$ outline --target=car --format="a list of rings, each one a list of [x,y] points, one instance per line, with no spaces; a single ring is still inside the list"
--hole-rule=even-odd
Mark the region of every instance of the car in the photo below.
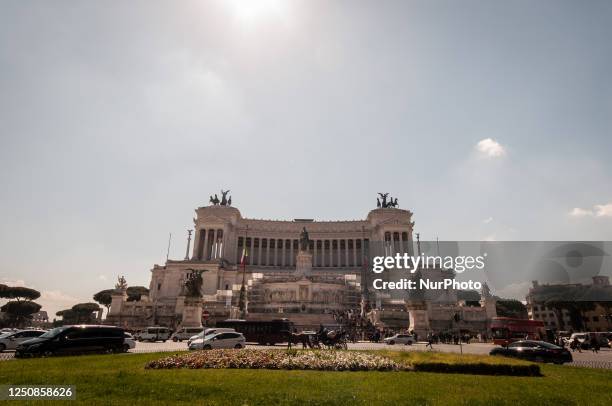
[[[384,339],[384,342],[389,345],[399,344],[410,345],[414,344],[416,341],[414,335],[404,334],[396,334],[392,336]]]
[[[494,348],[490,351],[490,355],[495,356],[502,356],[518,358],[538,362],[551,362],[557,364],[572,362],[573,358],[570,352],[566,349],[550,343],[542,341],[526,340],[521,340],[511,343],[505,347],[498,347]]]
[[[0,336],[0,352],[7,350],[15,350],[17,346],[23,342],[40,336],[46,332],[42,330],[21,330],[19,331],[15,331],[7,332],[1,335]]]
[[[128,352],[130,349],[134,349],[136,345],[136,341],[133,336],[129,333],[124,333],[124,337],[123,350],[124,352]]]
[[[208,335],[215,333],[224,332],[235,332],[235,329],[231,328],[207,328],[196,335],[195,335],[189,338],[188,343],[188,347],[194,340],[201,339],[205,336]]]
[[[164,342],[168,340],[171,336],[171,332],[168,328],[164,327],[148,327],[142,331],[139,336],[138,341],[148,341],[153,342],[160,341]]]
[[[124,348],[124,330],[118,327],[99,325],[74,325],[58,327],[48,331],[36,338],[25,341],[16,347],[15,358],[39,356],[66,355],[93,353],[115,353],[122,352]]]
[[[234,332],[220,332],[218,333],[214,333],[207,335],[201,339],[194,340],[189,346],[189,350],[199,350],[218,349],[222,348],[224,349],[231,348],[240,349],[245,347],[246,339],[242,333]]]
[[[183,340],[187,340],[193,336],[198,334],[204,331],[204,327],[196,328],[198,327],[193,328],[186,327],[182,328],[181,328],[174,333],[173,333],[171,337],[172,341],[177,342],[182,342]]]

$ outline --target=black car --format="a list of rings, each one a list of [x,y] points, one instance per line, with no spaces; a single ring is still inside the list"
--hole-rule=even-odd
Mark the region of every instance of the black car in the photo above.
[[[567,349],[542,341],[523,340],[511,343],[506,347],[498,347],[491,350],[489,355],[496,355],[512,357],[539,362],[552,362],[556,364],[560,364],[573,361],[572,355]]]
[[[65,326],[52,329],[37,338],[25,341],[16,348],[15,357],[42,356],[96,353],[107,353],[120,352],[123,350],[124,338],[124,329],[112,326],[90,325],[76,325],[74,326]]]

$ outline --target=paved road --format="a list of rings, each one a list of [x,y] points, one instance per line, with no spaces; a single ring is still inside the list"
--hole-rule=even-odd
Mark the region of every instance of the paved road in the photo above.
[[[573,352],[574,362],[566,365],[599,368],[612,369],[612,349],[605,349],[596,354],[590,351],[577,352]],[[494,348],[494,344],[479,343],[463,344],[462,346],[449,344],[438,344],[433,346],[433,351],[437,352],[458,353],[462,352],[468,354],[488,354],[491,349]],[[187,350],[187,346],[186,342],[176,342],[168,341],[164,343],[160,342],[155,343],[141,342],[137,342],[135,349],[130,350],[130,353],[143,353],[158,352],[181,351]],[[418,343],[410,346],[404,345],[394,345],[392,346],[380,343],[358,342],[360,343],[349,344],[349,349],[362,350],[371,350],[388,349],[398,351],[429,351],[425,347],[425,343]],[[287,346],[278,344],[280,345],[273,346],[247,345],[247,348],[261,349],[274,348],[284,348]],[[13,358],[13,352],[0,353],[0,360],[4,360]]]

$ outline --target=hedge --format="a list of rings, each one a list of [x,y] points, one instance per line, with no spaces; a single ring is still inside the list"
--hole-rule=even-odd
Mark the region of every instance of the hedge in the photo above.
[[[522,365],[503,364],[477,363],[453,363],[431,362],[415,362],[411,363],[415,371],[420,372],[453,373],[485,375],[525,376],[542,376],[539,365],[534,364]]]

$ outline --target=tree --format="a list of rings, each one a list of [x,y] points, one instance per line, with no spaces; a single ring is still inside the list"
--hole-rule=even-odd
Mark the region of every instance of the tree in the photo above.
[[[66,309],[56,312],[56,316],[62,317],[62,320],[58,322],[59,325],[76,324],[77,322],[77,316],[75,312],[71,309]]]
[[[4,285],[0,285],[0,298],[9,299],[9,301],[0,309],[7,314],[9,322],[10,323],[16,326],[23,326],[25,322],[31,319],[33,314],[39,311],[42,306],[32,301],[40,297],[40,292],[26,287],[16,287]]]
[[[149,290],[145,287],[141,286],[132,286],[127,288],[126,292],[128,296],[127,301],[137,301],[141,299],[141,296],[146,296],[149,294]]]
[[[24,325],[26,321],[31,320],[33,314],[41,310],[41,306],[35,302],[29,301],[16,301],[10,301],[8,302],[0,308],[2,311],[7,313],[9,319],[9,323],[18,326]]]
[[[106,307],[108,312],[110,308],[112,300],[112,293],[115,291],[112,289],[106,289],[108,290],[103,290],[95,294],[94,293],[93,299],[98,303]]]
[[[496,303],[496,307],[497,315],[501,317],[506,317],[523,319],[527,319],[528,315],[527,308],[521,301],[513,299],[499,299]]]
[[[94,319],[93,313],[102,309],[97,305],[99,304],[88,302],[90,303],[81,303],[74,305],[71,309],[76,317],[76,323],[91,323]]]
[[[30,300],[28,301],[37,300],[40,296],[40,292],[36,291],[36,290],[24,287],[12,287],[4,285],[0,285],[0,298],[10,299],[14,299],[18,302]]]

